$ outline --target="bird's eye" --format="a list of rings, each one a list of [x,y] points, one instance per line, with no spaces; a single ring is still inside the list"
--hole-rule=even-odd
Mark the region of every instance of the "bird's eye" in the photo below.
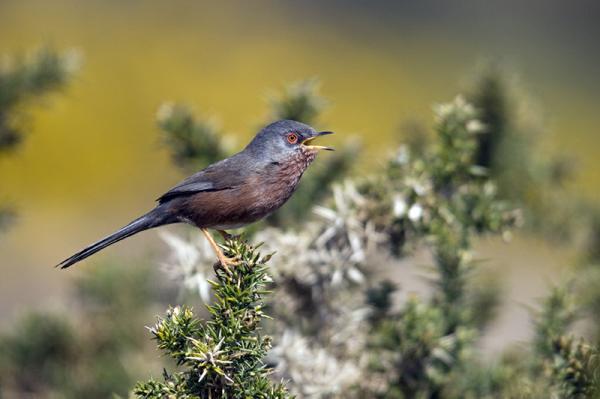
[[[287,141],[291,144],[296,144],[298,141],[298,135],[295,133],[288,133],[287,136]]]

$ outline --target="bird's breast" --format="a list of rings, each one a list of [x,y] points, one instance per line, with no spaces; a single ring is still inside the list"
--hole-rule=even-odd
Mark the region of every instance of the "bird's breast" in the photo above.
[[[289,199],[296,189],[303,174],[307,168],[314,159],[314,154],[306,154],[300,153],[293,157],[272,167],[256,173],[245,188],[249,192],[249,196],[254,199],[251,205],[258,214],[263,214],[263,217],[273,212],[280,207]]]
[[[315,157],[315,154],[308,154],[300,153],[284,162],[272,163],[267,167],[248,173],[241,184],[235,187],[212,192],[200,192],[188,198],[180,208],[185,214],[182,219],[197,226],[224,229],[239,227],[255,222],[269,215],[283,205],[291,196],[295,190],[303,173]]]

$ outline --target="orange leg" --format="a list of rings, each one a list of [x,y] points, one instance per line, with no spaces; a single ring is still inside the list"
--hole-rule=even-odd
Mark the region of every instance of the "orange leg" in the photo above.
[[[226,257],[207,229],[202,227],[201,230],[204,234],[215,252],[218,259],[222,266],[228,271],[228,265],[236,265],[240,263],[234,259]]]

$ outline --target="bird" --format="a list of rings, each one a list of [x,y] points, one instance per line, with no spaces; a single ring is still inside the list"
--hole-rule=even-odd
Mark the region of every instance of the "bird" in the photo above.
[[[214,163],[185,179],[158,198],[153,209],[106,237],[88,246],[56,265],[62,269],[68,268],[103,249],[124,239],[146,230],[175,223],[185,223],[195,226],[201,230],[215,252],[218,261],[227,271],[237,260],[225,256],[208,229],[215,230],[226,239],[231,236],[225,230],[236,229],[263,219],[281,207],[294,193],[303,174],[321,150],[333,151],[334,148],[312,144],[315,138],[334,133],[330,131],[317,131],[309,125],[293,120],[278,120],[262,128],[244,149],[230,157]]]

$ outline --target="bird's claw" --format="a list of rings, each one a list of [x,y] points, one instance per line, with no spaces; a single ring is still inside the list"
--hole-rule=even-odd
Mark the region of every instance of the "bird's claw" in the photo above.
[[[224,270],[228,275],[231,275],[232,273],[230,269],[230,266],[235,266],[240,265],[241,261],[235,258],[231,258],[223,255],[224,256],[218,256],[218,261],[215,265],[215,270],[219,269],[219,268]]]

